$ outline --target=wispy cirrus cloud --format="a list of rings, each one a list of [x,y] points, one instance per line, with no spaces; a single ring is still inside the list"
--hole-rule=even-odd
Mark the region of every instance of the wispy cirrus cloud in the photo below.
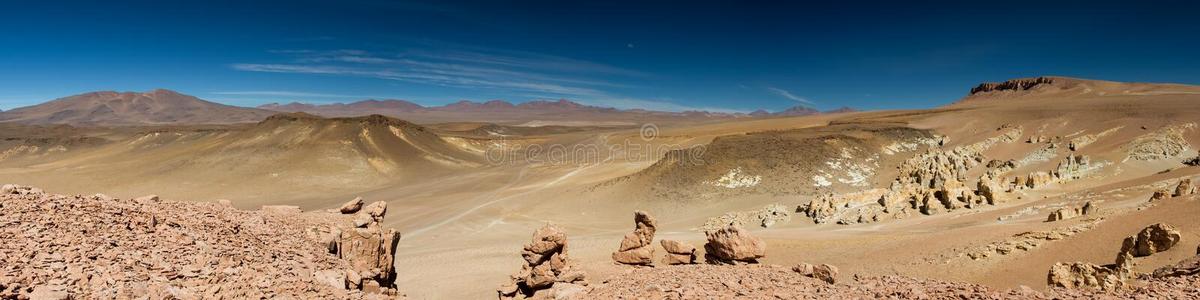
[[[645,73],[604,64],[545,54],[489,49],[482,51],[468,46],[468,50],[452,50],[440,51],[414,50],[385,54],[353,49],[327,50],[276,50],[270,51],[289,59],[282,63],[237,63],[229,66],[236,70],[254,72],[349,76],[380,79],[456,88],[490,90],[503,95],[536,95],[540,98],[567,98],[587,104],[627,109],[636,108],[671,111],[700,110],[727,112],[736,112],[736,110],[710,107],[694,107],[666,101],[640,99],[624,96],[616,91],[633,87],[624,82],[651,76]],[[293,95],[274,94],[277,96],[304,96],[299,94]],[[263,93],[267,97],[273,94]]]
[[[815,105],[815,103],[803,97],[798,96],[794,94],[789,91],[779,88],[773,87],[767,87],[767,90],[781,97],[789,99],[799,103],[811,105]]]

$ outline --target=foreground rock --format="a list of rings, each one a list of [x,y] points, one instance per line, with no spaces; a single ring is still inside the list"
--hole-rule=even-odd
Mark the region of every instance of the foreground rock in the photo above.
[[[331,229],[331,239],[335,240],[336,244],[329,247],[330,251],[351,263],[351,269],[345,271],[346,283],[349,288],[362,290],[370,292],[383,291],[395,288],[394,283],[396,276],[394,265],[394,257],[400,234],[391,229],[383,230],[380,224],[386,212],[386,202],[379,201],[371,204],[372,210],[363,211],[353,222],[345,222]],[[364,215],[370,221],[365,225],[359,225]]]
[[[729,264],[740,263],[756,263],[759,258],[765,257],[766,245],[761,239],[752,236],[746,231],[737,226],[730,226],[723,229],[706,233],[708,242],[704,246],[706,251],[705,258],[711,263],[725,263]]]
[[[654,248],[652,243],[656,229],[656,220],[646,212],[642,211],[636,211],[634,215],[635,225],[635,230],[625,235],[617,251],[612,254],[612,259],[618,263],[636,265],[651,265],[653,261]]]
[[[670,240],[661,240],[661,244],[666,253],[663,259],[663,263],[670,265],[689,264],[694,264],[696,261],[696,249],[693,245],[681,242]]]
[[[339,209],[339,212],[343,214],[352,214],[357,212],[363,207],[364,201],[362,197],[357,197],[342,205]]]
[[[523,247],[522,254],[525,262],[520,271],[510,276],[511,281],[502,285],[498,290],[499,299],[522,299],[532,297],[548,298],[567,297],[571,294],[583,291],[583,286],[587,285],[584,273],[567,258],[567,236],[562,230],[555,226],[548,224],[535,231],[530,242]]]
[[[0,189],[0,262],[0,299],[128,299],[139,298],[162,299],[231,299],[290,298],[348,299],[390,297],[396,294],[391,254],[387,242],[375,243],[356,239],[353,246],[342,242],[342,258],[330,252],[330,229],[350,226],[352,218],[340,214],[319,212],[297,213],[290,209],[272,208],[262,211],[244,211],[216,203],[182,203],[144,197],[136,199],[117,199],[103,195],[87,196],[69,196],[49,194],[35,188],[7,185]],[[359,276],[375,281],[368,290],[349,289],[347,273],[357,270],[360,264],[383,276]]]

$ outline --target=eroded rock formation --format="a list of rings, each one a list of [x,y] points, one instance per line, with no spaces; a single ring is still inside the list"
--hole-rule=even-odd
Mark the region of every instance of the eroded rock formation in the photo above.
[[[553,297],[552,293],[564,293],[568,291],[578,291],[580,286],[586,286],[586,275],[568,259],[567,250],[567,236],[562,230],[550,223],[534,231],[530,242],[524,246],[522,253],[525,263],[518,272],[510,276],[511,281],[502,285],[498,290],[499,299],[522,299],[539,295]]]
[[[652,242],[655,234],[657,223],[655,219],[647,213],[643,211],[634,212],[635,230],[625,235],[619,246],[618,250],[612,254],[612,259],[618,263],[636,265],[651,265],[653,261],[654,248]]]
[[[1193,187],[1192,182],[1190,178],[1181,179],[1175,190],[1172,196],[1177,197],[1185,196],[1193,194],[1195,191],[1195,187]]]

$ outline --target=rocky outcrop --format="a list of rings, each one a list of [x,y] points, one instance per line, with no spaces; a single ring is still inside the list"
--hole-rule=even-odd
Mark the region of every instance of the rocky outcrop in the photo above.
[[[0,290],[0,299],[358,299],[397,296],[393,258],[397,235],[388,235],[376,222],[361,231],[351,230],[352,217],[332,212],[301,212],[295,207],[269,206],[262,210],[241,210],[214,202],[177,202],[151,197],[123,199],[103,195],[69,196],[50,194],[30,186],[0,185]],[[358,274],[358,287],[349,286],[350,274]]]
[[[1091,170],[1091,161],[1089,157],[1085,155],[1077,156],[1073,154],[1068,154],[1064,161],[1060,162],[1052,174],[1058,181],[1063,182],[1084,178],[1084,176]]]
[[[764,228],[768,228],[778,224],[784,224],[792,220],[791,211],[788,207],[781,204],[772,204],[766,206],[761,209],[752,211],[731,212],[717,217],[710,218],[701,226],[701,230],[706,231],[712,231],[721,229],[728,226],[760,226]]]
[[[810,277],[824,281],[830,284],[835,284],[839,272],[837,267],[828,264],[814,265],[807,263],[802,263],[793,267],[792,270],[804,276]]]
[[[1195,187],[1193,187],[1192,182],[1190,178],[1181,179],[1175,190],[1172,196],[1177,197],[1185,196],[1193,194],[1195,191]]]
[[[1156,223],[1144,229],[1136,235],[1136,240],[1133,247],[1133,256],[1138,257],[1148,256],[1158,252],[1165,251],[1177,244],[1181,238],[1180,232],[1169,225],[1162,223]]]
[[[998,83],[983,83],[971,89],[970,94],[971,95],[990,92],[1005,91],[1022,91],[1031,89],[1039,85],[1047,84],[1051,84],[1056,80],[1051,77],[1037,77],[1035,78],[1028,78],[1014,79]]]
[[[1164,189],[1165,190],[1156,190],[1151,196],[1149,200],[1150,202],[1154,202],[1164,200],[1170,198],[1171,193]]]
[[[670,265],[693,264],[696,262],[696,249],[693,245],[673,240],[661,240],[661,245],[665,250],[666,254],[663,259],[663,263]]]
[[[392,229],[384,230],[380,224],[386,215],[386,202],[378,201],[371,204],[364,210],[360,211],[353,222],[353,226],[331,230],[331,234],[336,242],[336,246],[330,246],[331,252],[350,262],[351,269],[345,271],[346,285],[350,288],[373,292],[395,288],[394,282],[397,276],[394,265],[394,258],[397,245],[401,235]]]
[[[1053,265],[1050,270],[1048,275],[1047,282],[1051,287],[1058,287],[1072,289],[1097,289],[1105,291],[1110,291],[1125,286],[1128,277],[1121,274],[1112,265],[1104,266],[1082,262],[1064,263],[1060,262]]]
[[[562,230],[548,223],[534,232],[530,242],[523,247],[522,254],[524,261],[521,270],[510,276],[511,281],[502,285],[498,290],[499,299],[522,299],[540,294],[544,295],[568,288],[574,289],[574,285],[586,285],[586,275],[568,259],[567,250],[567,236]]]
[[[1097,210],[1096,205],[1089,201],[1084,204],[1083,206],[1075,208],[1070,207],[1057,209],[1048,216],[1047,222],[1051,222],[1064,220],[1082,216],[1095,214]]]
[[[1157,160],[1178,157],[1186,150],[1192,148],[1185,136],[1186,132],[1196,129],[1196,123],[1185,123],[1165,126],[1155,131],[1138,137],[1126,145],[1127,156],[1126,160],[1137,160],[1144,161]]]
[[[652,243],[656,229],[656,220],[646,212],[637,210],[634,214],[635,218],[635,230],[625,235],[621,242],[618,250],[612,254],[612,259],[618,263],[636,265],[652,265],[654,250]]]
[[[765,256],[766,250],[766,244],[761,239],[752,236],[743,229],[737,226],[731,226],[720,230],[710,232],[706,232],[707,242],[704,246],[706,251],[705,256],[706,260],[712,263],[724,263],[728,264],[743,263],[757,263],[757,260]]]

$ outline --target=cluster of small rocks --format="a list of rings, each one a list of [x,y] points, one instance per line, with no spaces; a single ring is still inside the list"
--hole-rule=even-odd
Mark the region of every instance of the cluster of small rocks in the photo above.
[[[387,268],[379,268],[379,272],[394,275],[390,256],[363,257],[349,250],[372,245],[340,245],[342,256],[330,254],[327,234],[328,228],[351,223],[348,217],[322,212],[300,213],[298,208],[269,207],[256,211],[239,210],[229,206],[229,201],[214,203],[190,203],[165,201],[156,196],[120,199],[99,194],[90,196],[50,194],[33,187],[6,185],[0,187],[0,288],[0,299],[129,299],[143,297],[154,299],[338,298],[347,299],[393,297],[397,293],[392,282],[383,283],[376,291],[349,289],[345,281],[334,282],[321,274],[344,273],[364,261],[386,261]]]
[[[748,211],[730,212],[717,217],[710,218],[699,228],[703,231],[711,231],[730,226],[760,226],[764,228],[768,228],[778,224],[785,224],[791,221],[792,217],[791,209],[781,204],[770,204],[758,210]]]
[[[1030,251],[1042,245],[1047,242],[1061,240],[1079,233],[1092,229],[1098,224],[1099,220],[1095,220],[1090,222],[1049,230],[1025,232],[1013,235],[1012,238],[969,249],[962,251],[962,255],[973,260],[978,260],[988,258],[994,255],[1008,255],[1020,251]]]
[[[972,283],[930,280],[899,276],[854,276],[850,282],[831,284],[805,274],[808,269],[802,265],[790,268],[776,265],[745,265],[733,266],[695,265],[666,268],[645,268],[631,269],[592,287],[588,292],[574,295],[567,299],[1097,299],[1194,299],[1200,292],[1200,277],[1196,273],[1200,264],[1200,255],[1173,267],[1163,269],[1168,276],[1152,276],[1133,288],[1104,291],[1055,287],[1043,292],[1024,286],[1015,289],[999,290]],[[820,266],[813,266],[814,274]]]

